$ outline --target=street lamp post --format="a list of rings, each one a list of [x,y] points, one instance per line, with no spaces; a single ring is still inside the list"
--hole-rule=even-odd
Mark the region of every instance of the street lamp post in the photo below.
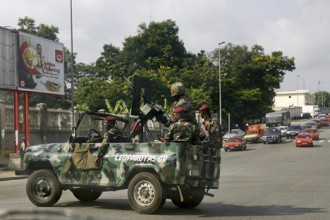
[[[298,106],[298,87],[299,83],[298,85],[299,76],[301,75],[297,74],[297,89],[296,93],[297,99],[297,108]]]
[[[70,20],[71,38],[71,48],[70,61],[71,79],[71,127],[73,131],[74,125],[74,93],[73,76],[73,68],[74,70],[73,63],[73,58],[74,60],[73,51],[73,27],[72,10],[72,0],[70,0]]]
[[[222,108],[221,93],[221,69],[220,54],[220,48],[221,44],[223,44],[226,42],[224,41],[220,43],[218,43],[219,47],[219,122],[221,127],[222,123]]]

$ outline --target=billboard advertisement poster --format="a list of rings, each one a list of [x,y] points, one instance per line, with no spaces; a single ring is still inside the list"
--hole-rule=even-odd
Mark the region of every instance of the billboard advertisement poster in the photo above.
[[[61,43],[49,40],[29,34],[19,32],[18,67],[18,90],[31,92],[42,93],[57,95],[64,95],[64,47]]]

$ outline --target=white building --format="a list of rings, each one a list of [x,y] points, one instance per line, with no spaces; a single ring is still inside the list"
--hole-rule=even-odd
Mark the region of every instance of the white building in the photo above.
[[[311,94],[310,94],[309,90],[295,90],[297,91],[292,91],[276,92],[276,94],[274,102],[273,109],[285,108],[292,107],[302,107],[306,105],[314,105],[315,101],[315,97]]]

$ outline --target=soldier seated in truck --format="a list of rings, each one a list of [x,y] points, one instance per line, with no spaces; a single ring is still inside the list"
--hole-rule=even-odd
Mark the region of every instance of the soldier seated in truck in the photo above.
[[[194,144],[197,144],[197,138],[195,134],[195,128],[193,124],[185,120],[184,121],[185,116],[184,113],[185,109],[182,107],[178,107],[174,109],[173,108],[172,118],[174,122],[175,123],[171,124],[166,135],[160,140],[167,142],[182,142]]]
[[[116,125],[116,118],[112,116],[107,116],[104,120],[103,124],[104,124],[105,133],[103,137],[103,139],[101,143],[101,147],[100,145],[97,150],[96,155],[101,156],[105,153],[107,146],[109,146],[110,143],[117,142],[116,140],[121,138],[121,132]]]

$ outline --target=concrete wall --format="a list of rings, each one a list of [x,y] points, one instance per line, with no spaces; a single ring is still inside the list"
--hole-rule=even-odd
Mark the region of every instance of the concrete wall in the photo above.
[[[30,139],[29,141],[30,145],[33,145],[43,143],[64,142],[67,141],[71,133],[71,127],[70,123],[71,117],[71,112],[66,110],[58,109],[47,109],[47,105],[41,103],[34,107],[29,107],[29,116],[28,120],[29,124],[29,134]],[[3,101],[0,100],[0,127],[1,131],[0,148],[0,156],[6,156],[15,151],[14,118],[14,110],[13,106],[5,105]],[[19,132],[18,137],[19,143],[21,143],[24,136],[24,123],[23,110],[21,107],[19,110]]]

